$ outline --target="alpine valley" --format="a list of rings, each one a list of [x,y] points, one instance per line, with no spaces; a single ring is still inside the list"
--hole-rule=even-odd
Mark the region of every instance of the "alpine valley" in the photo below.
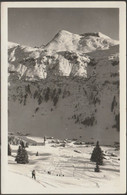
[[[52,136],[61,139],[73,139],[75,138],[91,142],[95,142],[99,140],[101,144],[112,144],[119,141],[119,42],[99,32],[93,33],[74,34],[64,30],[60,30],[55,36],[47,45],[40,44],[40,47],[34,47],[34,48],[10,42],[8,44],[8,123],[8,132],[14,132],[29,133],[35,136]]]

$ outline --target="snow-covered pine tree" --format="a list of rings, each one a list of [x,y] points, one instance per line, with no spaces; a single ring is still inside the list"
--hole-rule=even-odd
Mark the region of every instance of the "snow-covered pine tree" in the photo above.
[[[90,160],[93,162],[97,162],[99,166],[100,165],[103,165],[103,159],[104,157],[103,152],[100,147],[99,145],[99,141],[98,140],[95,148],[94,147]]]
[[[17,161],[17,163],[21,164],[25,164],[29,163],[28,158],[28,154],[26,150],[24,150],[26,149],[21,146],[19,146],[19,148],[17,152],[17,155],[15,161]]]
[[[11,148],[9,142],[8,145],[8,155],[11,156]]]

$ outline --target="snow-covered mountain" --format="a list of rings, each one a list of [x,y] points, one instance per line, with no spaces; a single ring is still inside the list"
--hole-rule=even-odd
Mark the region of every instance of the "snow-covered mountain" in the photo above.
[[[51,53],[61,51],[69,51],[78,52],[76,51],[83,53],[83,52],[86,53],[99,49],[108,49],[111,47],[109,46],[117,45],[118,43],[118,41],[114,40],[109,37],[105,35],[100,32],[94,33],[85,33],[80,35],[78,34],[74,34],[64,30],[60,30],[55,36],[45,47],[45,49],[50,50]]]
[[[87,77],[87,66],[90,61],[89,57],[86,53],[97,50],[108,49],[112,46],[118,44],[118,41],[113,40],[105,35],[101,33],[85,33],[81,35],[71,33],[63,30],[58,32],[51,42],[48,43],[45,47],[41,48],[33,48],[9,42],[8,49],[9,57],[8,55],[9,67],[9,73],[17,73],[19,79],[31,80],[44,79],[49,75],[60,76],[78,76]]]
[[[119,47],[118,42],[100,33],[85,33],[81,35],[77,35],[66,31],[60,31],[51,42],[50,42],[45,46],[38,48],[33,48],[13,43],[9,43],[8,54],[8,59],[9,65],[8,69],[9,75],[9,131],[15,131],[30,132],[34,135],[45,135],[65,138],[70,137],[70,138],[81,137],[87,141],[99,139],[103,143],[112,143],[119,140]]]

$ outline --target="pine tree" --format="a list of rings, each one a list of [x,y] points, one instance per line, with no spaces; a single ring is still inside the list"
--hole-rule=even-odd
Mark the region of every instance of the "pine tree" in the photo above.
[[[104,156],[103,157],[103,152],[100,147],[99,145],[99,141],[97,141],[96,147],[94,149],[92,153],[90,161],[91,160],[93,162],[97,162],[98,165],[102,165],[103,164],[103,160]]]
[[[28,159],[28,155],[26,150],[24,150],[26,149],[21,146],[19,146],[19,148],[17,152],[17,155],[15,161],[17,161],[17,163],[22,164],[24,164],[29,163]]]
[[[8,155],[11,156],[11,148],[9,142],[8,145]]]

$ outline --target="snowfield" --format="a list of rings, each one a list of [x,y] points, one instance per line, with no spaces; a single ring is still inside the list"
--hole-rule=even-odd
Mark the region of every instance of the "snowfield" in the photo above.
[[[9,167],[8,176],[8,183],[6,189],[6,193],[17,193],[15,194],[26,193],[78,193],[83,192],[81,193],[92,192],[96,193],[107,192],[114,193],[119,191],[120,185],[120,160],[119,151],[116,151],[114,147],[109,147],[105,146],[101,147],[105,154],[104,165],[100,166],[100,172],[98,173],[94,172],[95,163],[90,161],[91,154],[94,146],[83,144],[85,145],[75,145],[73,141],[66,143],[64,148],[63,141],[55,142],[54,139],[47,139],[45,145],[30,146],[26,149],[29,155],[29,164],[17,164],[15,160],[16,152],[17,154],[18,145],[11,145],[12,152],[12,156],[8,156],[8,163]],[[32,179],[31,173],[34,168],[36,171],[36,180]],[[33,140],[38,142],[42,141],[43,143],[43,138],[33,138]],[[35,156],[38,151],[39,156]]]
[[[42,191],[43,189],[42,185],[41,185],[28,177],[18,174],[9,171],[8,176],[8,182],[9,180],[7,187],[6,185],[8,193],[12,194],[20,192],[21,194],[24,193],[36,193],[36,189],[39,189],[37,190]],[[15,186],[14,184],[15,181]],[[31,186],[33,187],[30,187]]]

